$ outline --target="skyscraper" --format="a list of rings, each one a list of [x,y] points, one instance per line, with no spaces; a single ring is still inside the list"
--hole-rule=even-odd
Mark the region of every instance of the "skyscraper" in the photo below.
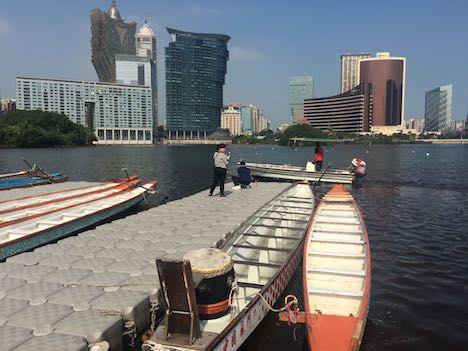
[[[425,93],[425,131],[439,132],[449,127],[452,114],[452,84],[449,85],[441,86]]]
[[[359,85],[359,60],[372,57],[371,53],[350,53],[341,55],[341,93],[344,93],[350,90]]]
[[[377,53],[377,57],[362,59],[360,60],[359,81],[363,88],[365,96],[372,100],[372,116],[369,122],[372,131],[379,133],[391,134],[403,128],[404,124],[404,103],[405,89],[406,59],[402,57],[391,57],[387,51],[383,53]],[[369,115],[368,111],[365,111],[365,115]]]
[[[304,100],[313,98],[314,94],[314,80],[313,76],[298,76],[294,77],[290,77],[289,83],[290,99],[290,107],[292,119],[292,123],[296,123],[304,118]]]
[[[220,116],[223,104],[223,86],[225,82],[226,69],[229,53],[227,46],[230,36],[219,34],[193,33],[167,28],[172,40],[165,49],[166,73],[166,116],[167,128],[171,135],[176,135],[197,132],[208,133],[220,128]]]
[[[108,14],[98,9],[92,10],[90,15],[92,36],[91,40],[92,54],[92,62],[100,82],[116,82],[115,54],[120,54],[135,55],[135,40],[136,22],[127,23],[123,21],[117,8],[115,1],[113,0]]]

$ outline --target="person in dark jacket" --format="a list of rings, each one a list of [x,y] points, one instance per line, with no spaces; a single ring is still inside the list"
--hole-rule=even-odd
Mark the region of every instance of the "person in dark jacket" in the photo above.
[[[229,161],[230,153],[226,153],[226,144],[221,144],[217,146],[216,151],[213,156],[214,166],[214,176],[212,184],[211,184],[209,196],[213,195],[214,190],[219,182],[220,188],[220,196],[225,198],[224,189],[224,185],[227,173],[227,168]]]
[[[245,166],[245,162],[244,161],[240,161],[239,163],[240,167],[238,169],[238,176],[232,176],[232,180],[234,184],[233,190],[234,189],[241,189],[242,186],[248,186],[251,182],[252,181],[251,172],[249,168]]]

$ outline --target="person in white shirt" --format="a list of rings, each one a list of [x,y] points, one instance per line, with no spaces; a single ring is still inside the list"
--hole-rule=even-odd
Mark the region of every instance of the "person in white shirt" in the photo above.
[[[219,182],[220,190],[220,196],[225,198],[224,189],[224,184],[226,179],[228,162],[229,164],[230,153],[226,153],[226,144],[221,144],[217,146],[216,151],[213,156],[214,164],[214,176],[212,184],[211,184],[209,196],[212,196],[215,189]]]

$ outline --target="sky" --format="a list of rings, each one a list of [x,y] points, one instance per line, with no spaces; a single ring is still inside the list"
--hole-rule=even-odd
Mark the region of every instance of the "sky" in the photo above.
[[[288,80],[290,76],[311,75],[315,77],[315,98],[337,94],[340,90],[340,55],[344,53],[389,51],[394,56],[407,57],[405,119],[424,117],[425,92],[442,85],[453,84],[453,119],[465,119],[468,112],[468,0],[437,1],[431,0],[376,0],[372,1],[348,0],[269,1],[265,0],[210,1],[206,0],[116,0],[122,18],[137,21],[137,31],[146,18],[157,34],[158,85],[160,123],[165,117],[164,49],[170,38],[165,28],[170,27],[188,31],[220,33],[232,36],[228,46],[230,57],[224,90],[224,102],[240,102],[244,104],[255,104],[271,121],[273,127],[290,121]],[[0,0],[0,98],[15,98],[15,77],[20,75],[65,79],[98,80],[90,59],[90,11],[95,8],[108,10],[111,0]]]

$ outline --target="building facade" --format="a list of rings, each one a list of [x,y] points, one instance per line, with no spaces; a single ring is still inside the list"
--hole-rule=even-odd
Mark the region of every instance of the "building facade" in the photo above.
[[[0,114],[2,114],[16,110],[16,100],[14,99],[0,99]]]
[[[245,105],[240,107],[242,123],[242,130],[244,134],[247,134],[252,133],[252,128],[253,124],[252,121],[253,115],[252,106],[254,105]]]
[[[124,85],[86,81],[62,80],[25,77],[16,77],[16,84],[17,108],[21,110],[38,110],[55,112],[65,114],[71,121],[93,129],[98,139],[98,144],[152,144],[153,137],[152,94],[151,86]]]
[[[360,133],[368,131],[368,126],[369,114],[366,114],[367,111],[372,112],[372,107],[366,106],[372,102],[367,100],[361,85],[351,90],[339,95],[327,97],[304,100],[304,116],[308,123],[314,127],[329,132],[339,132]]]
[[[359,81],[365,94],[372,97],[372,103],[373,111],[370,125],[373,132],[389,134],[396,132],[404,128],[405,79],[406,73],[406,59],[402,57],[391,57],[389,52],[377,53],[377,57],[360,59]]]
[[[195,33],[180,31],[175,29],[167,28],[172,39],[165,50],[166,74],[166,124],[170,135],[185,135],[195,133],[202,133],[206,134],[216,130],[221,126],[220,118],[223,105],[223,88],[225,81],[226,68],[229,55],[227,44],[230,39],[227,35],[217,34]]]
[[[432,132],[439,132],[450,127],[450,125],[452,114],[452,85],[445,85],[429,91],[425,93],[425,131]]]
[[[258,128],[258,132],[261,132],[266,130],[269,129],[269,122],[266,116],[262,114],[260,114],[259,119]]]
[[[291,115],[293,123],[297,123],[304,118],[304,99],[310,99],[314,97],[314,76],[297,76],[295,77],[290,77],[289,84],[289,89],[290,99],[289,97]]]
[[[359,83],[359,61],[362,59],[370,58],[373,56],[369,53],[350,53],[341,55],[341,93],[344,93],[356,87]]]
[[[136,51],[135,42],[136,22],[127,23],[123,21],[117,8],[115,1],[112,1],[110,9],[107,13],[98,9],[93,9],[90,15],[91,25],[91,31],[92,35],[91,40],[92,56],[91,60],[98,76],[99,81],[115,83],[116,79],[115,55],[119,54],[134,55]]]
[[[419,134],[423,132],[424,128],[424,119],[416,119],[412,118],[405,121],[405,128],[407,131],[411,131]]]
[[[230,136],[237,136],[242,134],[242,126],[241,113],[239,108],[234,106],[228,106],[221,112],[221,129],[229,129]]]

